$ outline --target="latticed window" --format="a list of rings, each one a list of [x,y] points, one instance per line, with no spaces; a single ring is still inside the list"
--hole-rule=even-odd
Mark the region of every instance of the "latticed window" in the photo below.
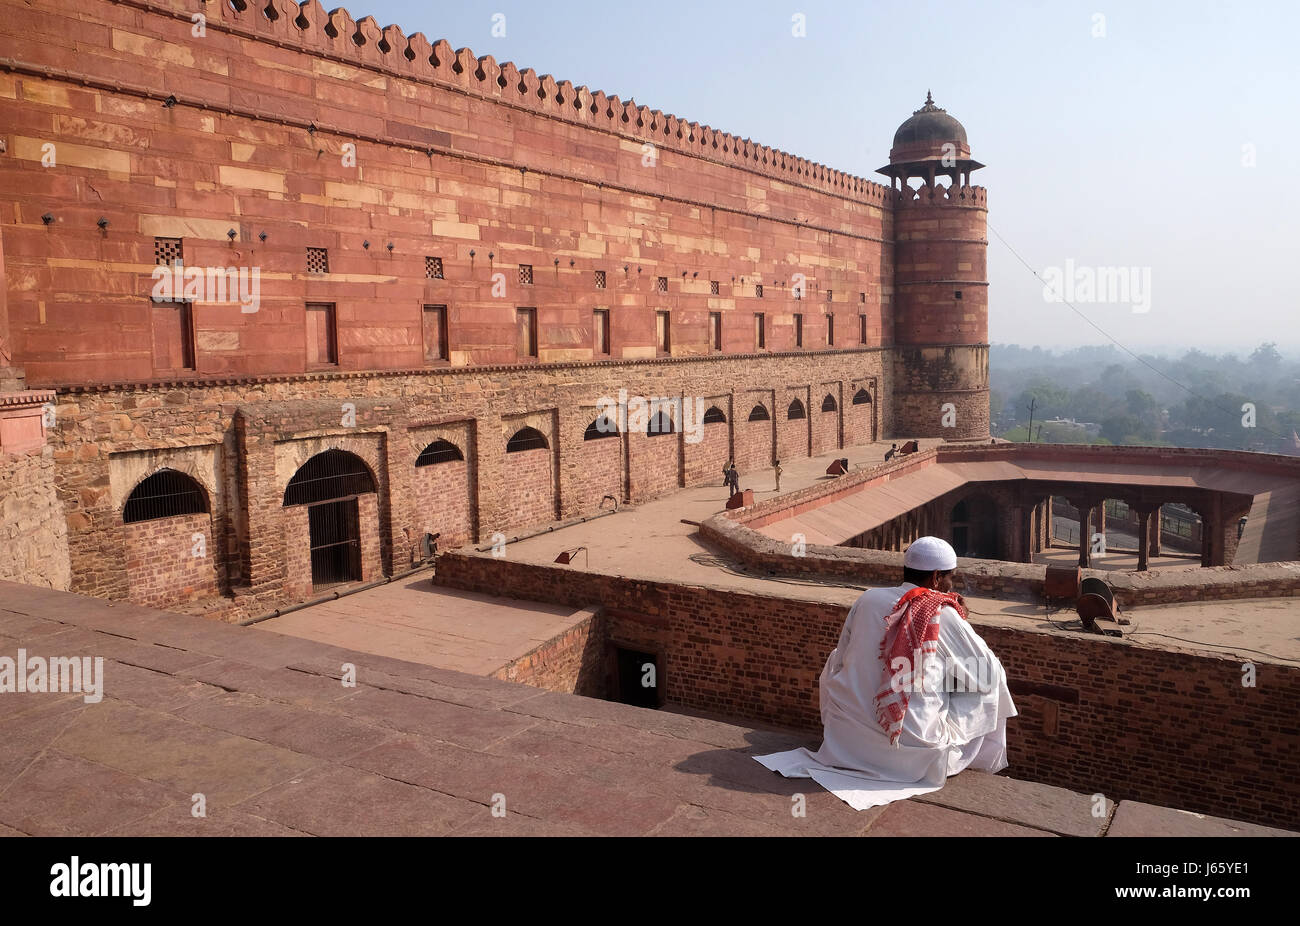
[[[183,254],[182,239],[176,238],[155,237],[155,265],[172,266],[176,264],[183,264]]]
[[[443,261],[441,257],[426,256],[426,278],[431,279],[444,279]]]
[[[828,289],[826,292],[826,302],[830,304],[833,300],[833,291]]]
[[[310,273],[328,273],[328,253],[326,248],[309,248],[307,250],[307,271]]]
[[[506,453],[521,452],[534,449],[548,448],[549,444],[544,435],[539,431],[530,427],[525,427],[515,433],[507,442]]]
[[[316,455],[303,464],[287,485],[283,502],[285,506],[307,504],[375,492],[374,480],[365,464],[357,457],[349,452],[336,449],[330,449]]]
[[[123,512],[123,523],[131,523],[181,515],[207,512],[207,507],[204,495],[197,482],[187,475],[171,469],[163,469],[141,481],[132,491],[125,504]]]
[[[415,467],[423,467],[448,462],[460,461],[464,460],[463,454],[457,446],[445,440],[440,439],[426,446],[416,459]]]
[[[657,291],[661,293],[666,293],[668,290],[668,280],[666,276],[657,277]]]
[[[763,284],[755,284],[755,296],[760,298],[763,297]]]
[[[713,280],[710,283],[710,291],[711,295],[719,295],[719,281]]]
[[[532,265],[519,264],[519,284],[529,285],[533,283],[533,270]]]
[[[594,271],[595,288],[600,289],[606,289],[606,271],[601,270]]]

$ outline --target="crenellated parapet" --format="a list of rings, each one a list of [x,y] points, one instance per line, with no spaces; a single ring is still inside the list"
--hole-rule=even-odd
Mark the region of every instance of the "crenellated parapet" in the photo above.
[[[886,209],[894,202],[894,193],[888,187],[764,145],[618,97],[507,62],[499,64],[492,55],[476,56],[470,48],[453,49],[445,39],[432,42],[420,32],[407,36],[396,24],[381,28],[371,16],[356,20],[345,7],[326,12],[317,0],[223,0],[206,6],[207,29],[216,29],[405,78],[431,82],[563,120],[632,137],[659,148],[678,151]],[[189,21],[194,14],[192,4],[186,0],[112,0],[120,4]]]
[[[930,186],[923,186],[918,189],[891,190],[893,203],[896,208],[906,208],[910,206],[922,206],[949,205],[965,207],[987,208],[987,190],[983,187],[961,186],[945,186],[941,184]]]

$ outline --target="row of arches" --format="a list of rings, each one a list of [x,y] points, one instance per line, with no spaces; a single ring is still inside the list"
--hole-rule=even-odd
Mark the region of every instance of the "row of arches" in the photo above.
[[[283,503],[285,507],[368,493],[376,491],[374,477],[361,459],[346,451],[331,449],[313,456],[293,476],[285,490]],[[195,479],[174,469],[164,468],[143,479],[130,493],[123,510],[123,523],[134,523],[180,515],[210,512],[207,493]],[[414,465],[418,468],[466,460],[463,451],[455,443],[439,438],[427,445],[417,456]],[[523,427],[513,433],[506,443],[506,453],[550,448],[550,441],[534,427]],[[591,422],[584,431],[584,440],[590,441],[620,436],[617,423],[603,414]],[[665,410],[651,417],[646,434],[656,436],[678,433],[678,425]],[[792,421],[806,419],[806,409],[797,397],[787,407],[787,418]],[[704,413],[703,424],[727,423],[727,416],[716,406],[712,406]],[[754,422],[771,420],[767,407],[757,403],[746,420]],[[820,405],[823,412],[838,411],[834,395],[827,394]],[[870,404],[871,396],[861,388],[853,397],[853,405]]]

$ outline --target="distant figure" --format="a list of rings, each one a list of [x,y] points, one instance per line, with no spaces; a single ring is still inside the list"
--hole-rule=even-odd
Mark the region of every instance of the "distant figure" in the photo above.
[[[730,473],[731,469],[734,468],[734,460],[729,460],[722,468],[724,479],[723,486],[729,486],[731,478]]]
[[[775,463],[774,468],[775,486],[775,490],[778,494],[780,489],[780,480],[782,472],[781,466],[778,459]]]
[[[891,447],[886,453],[884,457],[884,461],[888,461],[893,458],[896,454],[897,450],[897,445],[895,442]]]
[[[727,482],[729,489],[729,498],[740,491],[739,484],[739,475],[734,463],[731,463],[727,472]]]

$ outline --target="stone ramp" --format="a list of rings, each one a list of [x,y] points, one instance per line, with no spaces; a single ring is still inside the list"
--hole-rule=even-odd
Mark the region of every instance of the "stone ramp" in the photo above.
[[[197,618],[0,582],[0,655],[103,656],[104,700],[88,705],[80,694],[0,693],[0,835],[950,835],[1093,836],[1153,832],[1266,834],[1280,831],[1125,802],[1094,818],[1090,796],[1039,784],[965,771],[936,794],[859,814],[807,780],[786,780],[760,767],[752,755],[809,744],[807,737],[572,696]],[[356,687],[342,685],[345,663],[355,667]],[[804,816],[791,813],[802,793]],[[193,815],[200,794],[206,816]]]
[[[1292,561],[1300,557],[1300,487],[1288,485],[1271,491],[1258,494],[1254,497],[1245,528],[1239,541],[1235,560],[1236,564]]]

